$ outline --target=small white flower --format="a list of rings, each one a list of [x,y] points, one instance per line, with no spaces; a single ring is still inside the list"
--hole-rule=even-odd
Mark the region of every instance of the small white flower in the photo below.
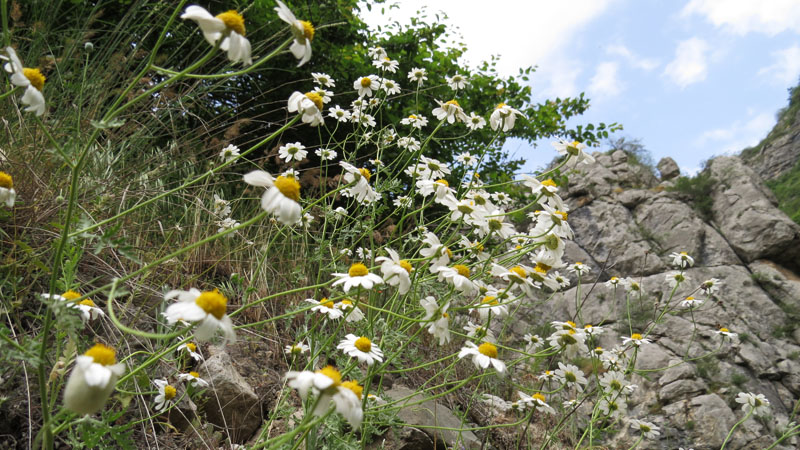
[[[635,347],[638,347],[643,344],[650,344],[651,342],[648,338],[643,338],[641,334],[637,333],[633,333],[630,337],[623,338],[622,345],[626,345],[630,344]]]
[[[672,260],[672,264],[677,267],[683,269],[688,267],[692,267],[694,263],[694,259],[685,252],[676,253],[678,252],[672,252],[669,256]]]
[[[300,186],[295,177],[289,177],[281,176],[274,178],[267,172],[257,170],[244,175],[244,181],[251,185],[268,188],[262,197],[261,202],[262,209],[274,215],[278,216],[278,220],[282,223],[288,225],[295,225],[300,219],[302,209],[298,203],[300,196],[299,192]]]
[[[347,273],[333,273],[332,275],[339,279],[331,285],[334,286],[344,283],[343,290],[348,293],[350,289],[358,286],[368,290],[373,288],[373,286],[383,284],[383,279],[378,275],[370,273],[366,266],[361,263],[354,263],[350,268]]]
[[[236,145],[230,144],[223,148],[218,156],[226,163],[234,160],[240,156],[240,150]]]
[[[559,362],[558,365],[559,368],[554,372],[557,379],[568,388],[571,387],[575,387],[578,391],[582,391],[583,387],[587,384],[587,380],[581,370],[576,366]]]
[[[365,97],[363,96],[371,97],[375,91],[379,90],[380,84],[380,78],[375,75],[371,75],[364,77],[360,78],[354,81],[353,86],[358,92],[358,97]]]
[[[681,271],[670,271],[665,276],[665,280],[669,283],[670,288],[676,288],[679,284],[687,282],[691,279]]]
[[[550,414],[554,414],[555,410],[550,406],[546,402],[545,396],[540,393],[535,393],[532,397],[523,392],[518,391],[518,396],[520,397],[519,404],[525,407],[523,409],[538,409],[545,412]]]
[[[298,20],[285,4],[279,0],[275,0],[278,6],[274,8],[280,18],[290,26],[294,40],[289,49],[298,61],[299,59],[298,68],[309,61],[312,55],[311,43],[315,34],[315,30],[311,22]]]
[[[203,359],[202,355],[197,352],[197,345],[191,342],[187,342],[176,347],[178,352],[184,351],[190,355],[190,356],[197,361],[201,361]]]
[[[498,354],[497,347],[493,344],[489,342],[484,342],[479,346],[478,346],[468,340],[458,355],[459,359],[463,358],[466,356],[471,356],[476,368],[485,369],[491,364],[500,375],[504,374],[506,367],[505,363],[497,358]]]
[[[187,373],[183,373],[178,375],[178,379],[183,382],[187,382],[193,387],[205,387],[209,385],[207,381],[201,378],[198,372],[191,371]]]
[[[581,262],[576,262],[569,266],[570,273],[571,272],[577,274],[575,275],[581,276],[590,272],[591,272],[591,267],[586,265]]]
[[[227,217],[231,212],[231,208],[228,201],[225,200],[215,193],[214,196],[213,208],[212,209],[213,213],[219,217]]]
[[[375,60],[379,60],[387,57],[387,53],[386,53],[385,49],[380,46],[376,46],[374,47],[370,47],[368,50],[368,55]]]
[[[619,278],[615,276],[612,276],[608,281],[604,283],[605,287],[609,288],[610,289],[615,289],[619,286],[622,285],[622,279]]]
[[[337,303],[336,302],[335,308],[339,309],[343,312],[346,322],[350,323],[353,322],[357,322],[363,320],[365,317],[363,313],[360,308],[353,304],[353,301],[349,299],[344,299]]]
[[[575,165],[582,162],[585,164],[590,164],[594,163],[595,159],[584,150],[588,147],[584,144],[576,141],[569,142],[564,140],[560,140],[556,142],[551,143],[561,156],[568,156],[573,159]]]
[[[121,363],[117,364],[115,350],[102,344],[96,344],[80,356],[76,357],[75,363],[64,390],[64,407],[80,415],[93,414],[102,408],[116,384],[117,378],[125,372],[125,365]]]
[[[467,336],[476,340],[481,340],[489,342],[494,343],[496,342],[496,338],[492,330],[484,326],[479,325],[469,322],[462,328],[467,332]]]
[[[464,89],[467,84],[467,78],[461,75],[457,74],[451,77],[446,77],[446,82],[451,89],[455,90]]]
[[[680,306],[686,308],[696,308],[700,306],[704,303],[703,299],[696,298],[692,296],[687,296],[686,299],[680,302]]]
[[[521,112],[503,103],[501,103],[496,106],[490,117],[490,125],[492,130],[496,130],[502,126],[502,131],[505,132],[510,130],[514,127],[515,121],[517,116],[524,116]]]
[[[13,86],[24,87],[25,91],[20,100],[24,104],[29,106],[24,110],[27,112],[33,112],[38,116],[44,115],[45,109],[45,101],[42,92],[46,79],[38,69],[25,68],[13,48],[9,46],[5,48],[5,52],[8,56],[0,55],[0,59],[10,61],[4,65],[4,69],[11,74],[10,81]]]
[[[307,148],[299,142],[289,144],[279,147],[279,157],[284,159],[287,163],[293,160],[297,161],[301,161],[305,159],[308,152],[304,149]]]
[[[721,327],[715,332],[719,335],[724,337],[722,338],[728,338],[734,341],[738,340],[738,334],[736,333],[730,332],[729,328]]]
[[[302,342],[290,345],[286,345],[284,351],[287,355],[296,356],[304,354],[310,352],[310,347]]]
[[[387,257],[383,256],[376,258],[376,262],[381,263],[381,271],[385,282],[390,285],[398,287],[400,294],[407,293],[411,285],[410,275],[413,270],[412,265],[405,260],[400,259],[399,254],[388,246],[385,250],[390,255]]]
[[[465,122],[466,126],[471,130],[478,130],[483,128],[486,124],[486,120],[481,116],[477,115],[472,111],[469,116]]]
[[[369,339],[363,336],[360,337],[353,334],[349,334],[337,345],[337,349],[341,349],[346,354],[359,360],[359,362],[365,362],[369,367],[375,363],[383,361],[383,354],[380,348]]]
[[[217,233],[220,233],[226,230],[239,226],[240,224],[239,222],[230,217],[227,217],[217,222],[218,227]],[[227,235],[229,238],[233,236],[233,233]]]
[[[416,82],[418,86],[421,86],[423,82],[427,80],[427,73],[426,69],[422,68],[413,68],[408,74],[408,79],[412,82]]]
[[[324,73],[318,73],[312,72],[312,77],[314,78],[314,82],[322,86],[331,88],[335,86],[335,82],[328,74]]]
[[[382,57],[384,58],[377,59],[373,61],[373,66],[382,70],[383,71],[387,71],[394,74],[399,66],[399,62],[391,59],[387,57]]]
[[[333,106],[335,107],[329,108],[328,112],[328,116],[333,118],[340,122],[345,122],[349,121],[351,117],[351,113],[348,111],[343,109],[338,105]]]
[[[412,152],[414,152],[420,149],[421,145],[419,141],[412,137],[401,137],[398,141],[398,145],[400,148],[404,148]]]
[[[471,167],[477,164],[478,161],[477,158],[472,155],[468,152],[464,152],[457,155],[456,160],[462,164],[467,167]]]
[[[226,51],[229,60],[234,63],[240,62],[247,66],[252,64],[251,49],[251,43],[244,37],[245,29],[243,17],[234,10],[229,11],[213,16],[205,9],[195,4],[187,7],[181,19],[189,19],[195,21],[199,26],[204,37],[209,44],[213,46],[221,39],[219,46],[221,50]]]
[[[305,301],[316,305],[315,307],[311,308],[311,312],[312,311],[327,315],[329,319],[336,319],[341,318],[343,314],[341,310],[336,308],[334,302],[325,297],[324,296],[321,300],[317,301],[311,298],[305,299]]]
[[[16,193],[13,187],[13,180],[12,176],[5,172],[0,171],[0,203],[4,203],[8,208],[13,208],[16,198]],[[0,162],[2,161],[2,157],[0,157]]]
[[[436,102],[440,105],[431,112],[439,120],[447,120],[447,122],[451,124],[456,121],[463,122],[467,121],[467,117],[457,100],[453,99],[446,102]]]
[[[302,115],[302,122],[307,123],[311,126],[317,126],[325,122],[322,113],[324,102],[324,95],[326,91],[322,90],[322,95],[318,92],[309,92],[304,94],[296,91],[292,93],[288,101],[287,108],[288,112],[293,113],[298,113]],[[326,98],[330,101],[330,97]]]
[[[179,290],[171,290],[164,296],[167,301],[177,297],[177,302],[169,305],[163,314],[166,318],[169,324],[174,324],[179,321],[194,322],[200,323],[195,332],[196,338],[201,341],[210,339],[218,328],[224,332],[225,342],[233,342],[236,338],[231,319],[226,314],[228,299],[216,289],[212,291],[206,291],[202,292],[194,287],[187,291]]]
[[[736,402],[742,404],[742,408],[745,413],[748,413],[752,410],[755,415],[764,415],[768,413],[770,408],[770,401],[762,394],[739,392],[735,400]]]
[[[657,438],[660,434],[660,430],[657,426],[652,423],[635,419],[629,419],[630,424],[632,429],[638,429],[646,439],[653,439]]]
[[[424,322],[431,321],[427,331],[439,340],[439,345],[444,345],[450,342],[451,338],[449,327],[449,315],[447,311],[449,307],[449,301],[440,307],[435,298],[430,295],[420,300],[420,304],[426,311],[425,317],[423,318]]]
[[[153,382],[158,388],[158,395],[154,398],[154,402],[156,411],[161,412],[168,408],[172,401],[176,396],[177,392],[176,388],[170,385],[167,380],[163,379],[152,380]]]
[[[289,386],[296,389],[303,400],[307,399],[309,391],[313,391],[320,396],[317,402],[317,406],[312,413],[316,416],[321,416],[326,413],[332,402],[335,406],[337,411],[345,417],[355,430],[359,427],[363,418],[363,413],[360,400],[363,389],[355,381],[341,382],[341,373],[330,365],[315,372],[308,371],[298,372],[293,371],[287,372],[286,377]]]

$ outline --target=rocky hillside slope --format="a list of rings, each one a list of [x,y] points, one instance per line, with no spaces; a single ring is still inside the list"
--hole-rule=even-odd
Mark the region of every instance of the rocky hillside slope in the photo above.
[[[682,313],[667,314],[652,336],[654,343],[642,348],[636,368],[653,371],[637,377],[640,388],[628,404],[631,416],[653,421],[663,430],[656,448],[718,449],[743,412],[734,399],[738,392],[764,393],[772,404],[772,417],[749,420],[738,428],[727,448],[756,449],[767,448],[790,415],[800,394],[800,227],[777,208],[775,198],[755,172],[737,156],[718,157],[708,164],[710,208],[703,215],[674,187],[680,170],[669,157],[659,162],[660,178],[620,150],[610,154],[596,154],[596,164],[579,167],[569,178],[567,200],[570,205],[569,222],[575,231],[575,242],[569,242],[565,261],[580,261],[592,265],[594,287],[584,284],[580,297],[583,323],[604,324],[610,332],[601,335],[602,346],[612,347],[630,333],[624,295],[617,295],[601,284],[612,276],[636,278],[644,288],[645,298],[630,305],[634,332],[641,331],[653,318],[654,311],[662,309],[671,291],[665,278],[671,270],[670,252],[688,252],[697,262],[687,273],[689,281],[680,286],[672,301],[676,303],[693,294],[702,282],[715,277],[721,281],[721,290],[709,299],[693,317]],[[552,320],[566,320],[575,315],[576,286],[549,301]],[[722,343],[716,331],[723,326],[739,334],[738,343]],[[540,310],[518,325],[520,329],[535,326],[544,319]],[[624,432],[613,445],[626,449],[635,439]],[[800,442],[784,443],[791,449]],[[712,352],[707,358],[689,360]]]

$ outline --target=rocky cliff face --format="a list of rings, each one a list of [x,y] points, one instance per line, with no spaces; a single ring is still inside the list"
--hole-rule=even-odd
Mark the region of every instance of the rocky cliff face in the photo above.
[[[609,154],[596,154],[596,164],[579,167],[571,175],[565,198],[570,206],[569,221],[575,232],[575,241],[568,244],[565,260],[589,263],[595,270],[577,293],[576,286],[549,300],[550,314],[530,314],[519,327],[535,326],[547,316],[559,321],[575,317],[576,293],[583,304],[581,322],[605,325],[610,332],[601,335],[601,346],[612,347],[631,332],[644,331],[657,312],[663,310],[671,290],[665,278],[672,269],[669,253],[686,251],[697,263],[685,272],[689,280],[680,286],[671,301],[676,303],[696,293],[701,282],[715,277],[721,281],[721,289],[691,315],[678,309],[665,315],[654,331],[652,344],[642,347],[636,368],[650,371],[636,377],[640,388],[628,404],[632,416],[652,421],[662,428],[661,439],[650,448],[718,449],[730,428],[744,415],[734,399],[738,392],[764,393],[772,405],[772,418],[746,421],[734,434],[728,448],[763,449],[775,440],[775,433],[787,420],[800,395],[800,228],[775,206],[775,200],[759,176],[738,157],[718,157],[707,166],[712,180],[710,214],[701,215],[673,189],[678,167],[668,158],[658,163],[662,174],[658,179],[647,168],[633,163],[622,150]],[[644,287],[644,297],[627,303],[623,292],[615,293],[601,284],[613,276],[635,278]],[[722,342],[716,331],[722,326],[740,334],[737,343]],[[626,449],[634,440],[624,432],[614,444]],[[790,449],[800,442],[785,442]]]
[[[742,152],[742,158],[765,180],[773,180],[790,171],[800,159],[800,89],[796,86],[792,91],[789,105],[780,116],[778,123],[763,141],[755,147]]]

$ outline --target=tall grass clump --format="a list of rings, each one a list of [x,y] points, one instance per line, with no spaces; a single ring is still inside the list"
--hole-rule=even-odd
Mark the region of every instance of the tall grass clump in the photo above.
[[[185,2],[2,2],[4,77],[2,107],[6,140],[0,161],[2,322],[0,329],[4,378],[18,383],[14,402],[27,403],[25,446],[53,449],[56,443],[84,448],[177,447],[214,447],[246,443],[247,448],[363,448],[395,424],[403,401],[385,396],[390,378],[405,378],[428,400],[459,395],[464,416],[458,432],[468,431],[469,411],[488,402],[507,420],[473,428],[483,432],[509,429],[516,448],[549,447],[562,440],[592,446],[605,436],[633,426],[635,446],[658,435],[658,426],[626,412],[637,360],[666,314],[699,314],[707,308],[701,298],[675,299],[693,259],[687,254],[673,254],[676,271],[668,276],[669,295],[653,302],[635,279],[614,277],[605,285],[626,307],[613,320],[627,325],[626,337],[606,351],[597,344],[607,324],[583,322],[581,288],[592,269],[578,262],[563,262],[565,241],[573,236],[557,182],[563,168],[593,161],[584,144],[550,118],[571,115],[584,104],[559,101],[536,109],[519,101],[517,80],[504,80],[516,91],[514,103],[495,88],[491,109],[469,90],[497,80],[490,75],[455,71],[444,76],[403,44],[395,48],[409,59],[395,60],[390,46],[363,46],[346,61],[363,61],[370,70],[339,77],[304,70],[327,48],[319,36],[324,29],[281,2],[254,2],[238,12],[216,2],[208,9]],[[214,406],[220,394],[202,372],[211,341],[216,352],[251,344],[265,352],[236,352],[264,371],[278,371],[269,410],[255,435],[241,436],[201,415],[187,427],[188,444],[168,441],[173,422],[189,401]],[[496,152],[505,136],[520,130],[568,138],[554,143],[563,160],[557,167],[536,177],[504,175]],[[520,310],[543,312],[553,295],[571,284],[567,272],[578,284],[572,316],[545,317],[520,339],[511,331]],[[743,393],[744,420],[767,409],[764,396]],[[735,334],[721,327],[718,346],[705,354],[686,348],[686,362],[718,352]],[[712,278],[692,290],[710,299],[720,284]],[[532,221],[528,230],[518,230],[510,219],[523,214]],[[631,304],[650,313],[632,321]]]

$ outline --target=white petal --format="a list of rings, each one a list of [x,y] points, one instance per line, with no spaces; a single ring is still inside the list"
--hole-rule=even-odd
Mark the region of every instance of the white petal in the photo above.
[[[274,178],[268,173],[264,171],[257,170],[248,173],[244,175],[244,181],[251,185],[264,187],[268,188],[273,186],[274,182]]]

